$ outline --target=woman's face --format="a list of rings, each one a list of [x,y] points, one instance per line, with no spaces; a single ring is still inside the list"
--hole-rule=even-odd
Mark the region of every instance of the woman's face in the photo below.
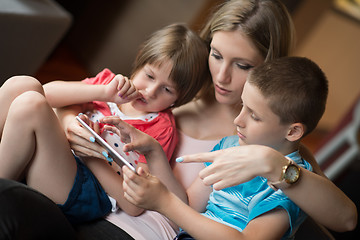
[[[258,51],[249,39],[239,31],[218,31],[214,33],[213,38],[210,44],[209,65],[215,90],[215,95],[216,99],[219,103],[232,105],[241,103],[241,97],[243,89],[249,70],[253,67],[261,64],[264,60]]]

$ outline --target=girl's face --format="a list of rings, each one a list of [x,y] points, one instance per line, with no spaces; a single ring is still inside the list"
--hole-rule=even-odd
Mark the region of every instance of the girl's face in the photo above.
[[[260,64],[265,60],[263,58],[249,39],[239,31],[218,31],[214,33],[213,38],[210,44],[209,65],[215,90],[215,94],[216,100],[220,103],[233,105],[241,103],[241,96],[248,73],[251,68]]]
[[[137,110],[145,113],[154,112],[158,112],[164,110],[168,108],[177,100],[178,96],[177,91],[173,82],[169,77],[170,73],[172,69],[173,65],[171,61],[165,61],[160,65],[155,65],[147,64],[141,69],[136,73],[132,80],[134,85],[143,97],[132,101],[132,106]]]

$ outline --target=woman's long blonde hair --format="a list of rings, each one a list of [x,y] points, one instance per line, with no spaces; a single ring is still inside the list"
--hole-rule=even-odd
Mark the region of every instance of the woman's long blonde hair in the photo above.
[[[295,31],[291,17],[285,6],[278,0],[229,0],[220,5],[207,22],[199,35],[206,41],[208,49],[214,33],[218,31],[240,31],[248,37],[253,43],[265,60],[265,62],[272,59],[281,57],[288,56],[294,45],[295,37]],[[210,100],[214,96],[214,91],[210,80],[203,88],[199,96]]]

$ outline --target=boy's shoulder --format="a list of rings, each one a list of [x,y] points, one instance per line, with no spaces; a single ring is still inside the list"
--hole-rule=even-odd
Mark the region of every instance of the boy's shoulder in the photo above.
[[[310,163],[303,159],[300,154],[299,151],[294,151],[296,152],[293,152],[287,155],[287,157],[291,158],[295,163],[301,167],[310,171],[313,171],[313,169]]]
[[[219,143],[214,147],[212,151],[215,151],[232,147],[239,146],[239,137],[236,135],[231,135],[233,136],[228,136],[221,139]]]

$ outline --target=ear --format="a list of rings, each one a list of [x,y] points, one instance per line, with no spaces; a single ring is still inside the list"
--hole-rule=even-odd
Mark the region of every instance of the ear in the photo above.
[[[287,140],[293,142],[297,141],[301,139],[305,132],[305,126],[303,124],[299,123],[294,123],[290,125],[286,137]]]

